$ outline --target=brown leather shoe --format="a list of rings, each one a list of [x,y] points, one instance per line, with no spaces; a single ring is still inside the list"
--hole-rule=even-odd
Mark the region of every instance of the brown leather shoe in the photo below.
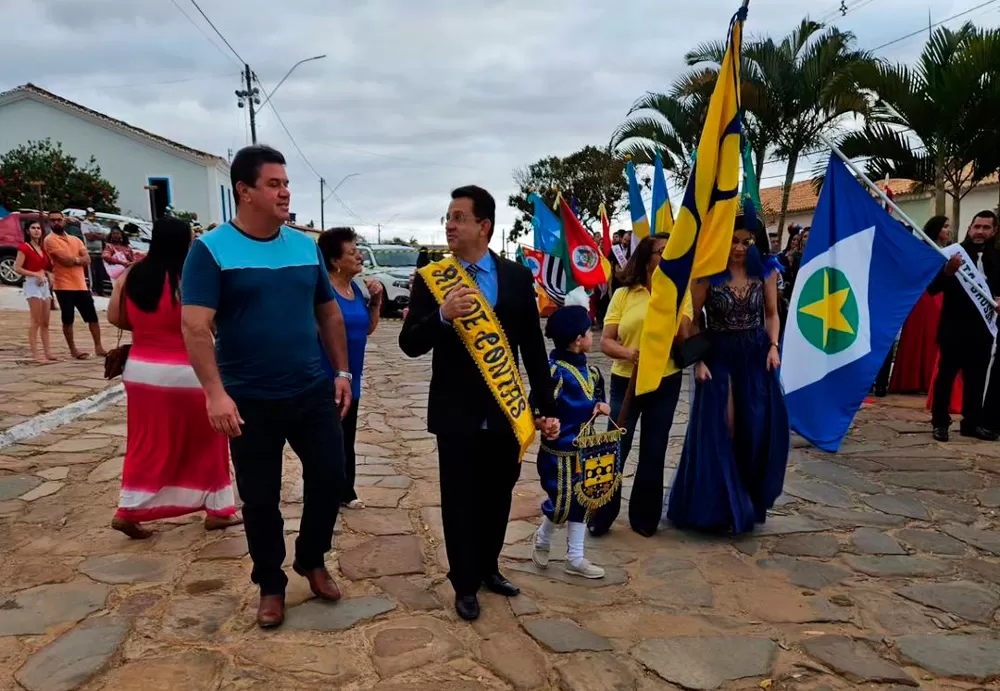
[[[283,623],[285,615],[285,600],[284,595],[269,595],[261,596],[257,613],[257,622],[259,627],[265,629],[274,628],[279,626]]]
[[[306,578],[314,595],[319,598],[330,601],[338,601],[341,597],[341,593],[329,572],[325,566],[307,570],[303,569],[297,564],[293,562],[293,569],[297,574]]]

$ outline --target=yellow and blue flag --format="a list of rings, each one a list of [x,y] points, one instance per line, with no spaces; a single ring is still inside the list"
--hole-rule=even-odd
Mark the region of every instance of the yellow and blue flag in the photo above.
[[[659,264],[652,277],[651,296],[640,342],[640,353],[635,392],[639,395],[658,389],[679,325],[679,312],[685,295],[692,280],[717,274],[726,269],[739,200],[741,145],[740,62],[742,24],[747,12],[744,7],[731,20],[727,49],[716,82],[682,205]]]
[[[636,174],[634,164],[629,160],[626,167],[629,189],[629,207],[632,224],[632,234],[631,248],[633,251],[640,241],[650,235],[650,227]]]
[[[653,234],[671,233],[674,223],[673,214],[667,191],[667,187],[661,154],[658,150],[655,159],[653,180],[652,201]]]

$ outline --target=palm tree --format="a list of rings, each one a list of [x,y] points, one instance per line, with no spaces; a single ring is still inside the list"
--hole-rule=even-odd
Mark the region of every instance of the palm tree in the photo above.
[[[784,230],[790,192],[799,158],[822,148],[821,137],[832,136],[847,118],[868,112],[868,101],[854,86],[854,74],[872,63],[870,53],[853,49],[854,34],[834,28],[824,29],[823,25],[807,18],[778,44],[771,38],[755,41],[746,50],[747,57],[754,63],[767,108],[768,132],[773,138],[774,154],[787,160],[785,180],[778,223],[779,243]]]
[[[741,101],[744,111],[744,131],[754,153],[756,180],[761,180],[764,164],[780,125],[774,104],[768,97],[758,66],[748,55],[748,50],[753,51],[753,42],[743,46],[741,53]],[[707,105],[713,91],[719,70],[727,49],[727,43],[720,41],[702,43],[685,56],[686,63],[694,68],[675,83],[673,88],[676,93],[686,96],[698,96],[704,99]]]
[[[975,165],[978,169],[1000,173],[1000,128],[997,127],[996,118],[1000,110],[1000,29],[982,30],[968,48],[969,59],[975,64],[991,68],[985,73],[980,93],[981,99],[981,108],[977,111],[981,121],[973,129],[975,140],[972,145],[977,156]],[[1000,202],[998,202],[998,211],[1000,211]]]
[[[745,114],[745,128],[754,153],[757,179],[761,179],[764,162],[769,152],[788,161],[778,223],[779,240],[783,232],[792,182],[800,158],[821,148],[820,136],[831,136],[848,116],[867,113],[868,101],[854,86],[854,72],[873,62],[869,53],[853,49],[854,34],[834,28],[824,29],[823,24],[806,19],[779,42],[769,38],[746,41],[742,53],[742,97]],[[711,42],[700,45],[686,55],[686,61],[694,69],[674,86],[674,97],[685,98],[710,92],[726,49],[724,42]]]
[[[609,147],[617,155],[629,155],[636,164],[653,164],[656,152],[661,152],[665,170],[675,172],[675,180],[686,180],[689,174],[693,155],[699,139],[708,103],[703,94],[681,94],[674,90],[670,94],[648,93],[638,99],[631,107],[624,122],[613,132]]]
[[[953,222],[959,218],[961,200],[972,187],[1000,167],[996,129],[997,108],[1000,104],[1000,86],[997,32],[981,32],[968,22],[958,30],[940,28],[933,32],[914,68],[882,61],[870,64],[855,74],[858,86],[870,93],[873,103],[864,130],[845,135],[840,144],[845,154],[852,157],[870,156],[866,166],[870,175],[877,178],[886,176],[908,178],[935,190],[935,214],[945,215],[946,193],[953,197]]]

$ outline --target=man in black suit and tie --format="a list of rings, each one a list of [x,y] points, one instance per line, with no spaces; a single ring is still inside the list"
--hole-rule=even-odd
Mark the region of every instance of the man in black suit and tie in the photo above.
[[[508,410],[501,406],[504,397],[492,389],[459,331],[479,319],[475,298],[482,298],[491,308],[509,344],[515,369],[520,352],[540,417],[535,422],[546,436],[558,435],[551,379],[535,296],[533,277],[527,268],[498,256],[488,248],[495,224],[495,200],[486,190],[472,185],[454,189],[446,218],[447,245],[476,287],[456,287],[445,297],[436,298],[422,273],[413,282],[410,305],[399,338],[400,347],[409,357],[419,357],[433,350],[432,371],[428,408],[428,431],[437,436],[443,526],[457,613],[466,620],[477,619],[480,611],[477,593],[481,586],[504,596],[516,596],[520,591],[499,572],[498,561],[503,545],[514,487],[520,475],[520,448]],[[529,432],[532,411],[526,410]],[[476,346],[483,340],[480,331]]]
[[[997,408],[995,388],[987,402],[988,415],[984,415],[983,399],[993,343],[993,338],[977,306],[966,292],[956,274],[963,261],[959,255],[954,255],[927,289],[932,296],[943,292],[942,310],[938,333],[939,358],[932,402],[933,439],[948,442],[951,421],[949,411],[953,384],[958,373],[962,371],[963,393],[961,435],[995,442],[997,421],[992,413]],[[985,279],[993,295],[1000,293],[1000,259],[992,246],[998,219],[991,210],[978,212],[973,218],[962,246],[979,272]],[[992,370],[997,373],[997,363]]]

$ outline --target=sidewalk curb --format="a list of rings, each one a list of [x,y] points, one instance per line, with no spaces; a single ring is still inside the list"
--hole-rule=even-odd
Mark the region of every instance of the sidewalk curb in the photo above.
[[[119,401],[124,395],[124,388],[122,384],[118,384],[90,396],[57,409],[36,416],[26,421],[9,428],[0,434],[0,449],[13,445],[27,439],[67,424],[83,416],[100,410]]]

